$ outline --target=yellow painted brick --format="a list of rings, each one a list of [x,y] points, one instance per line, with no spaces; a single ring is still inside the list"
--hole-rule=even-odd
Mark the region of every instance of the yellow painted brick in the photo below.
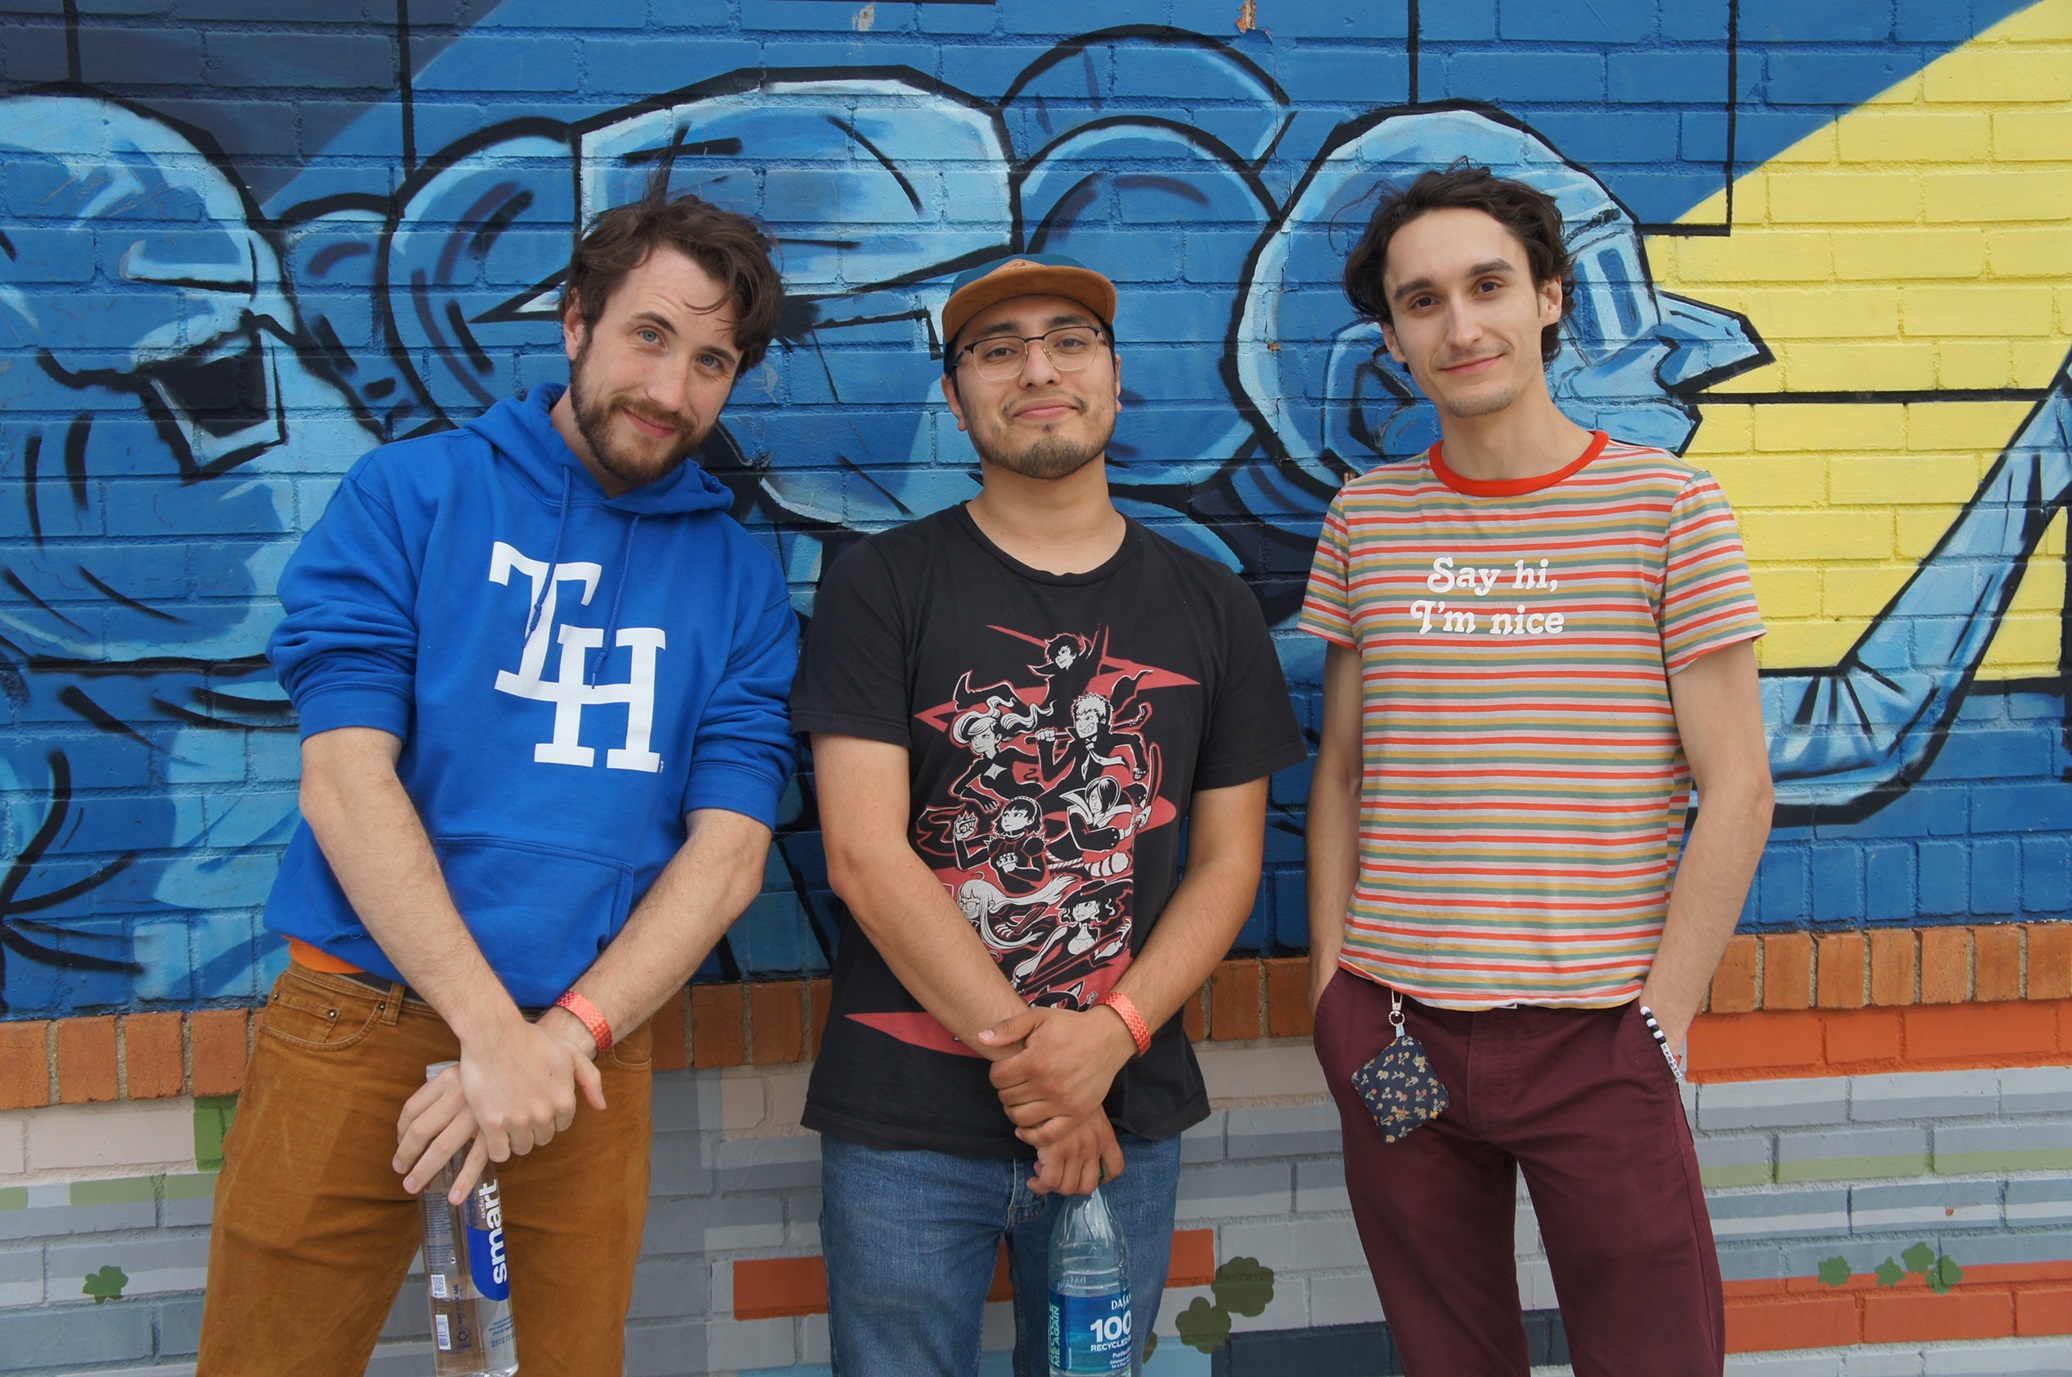
[[[1978,171],[1926,171],[1920,174],[1922,211],[1928,221],[1974,224],[1989,221],[2058,221],[2072,215],[2072,177],[2052,169],[2020,170],[2001,169]]]
[[[2067,552],[2068,523],[2066,510],[2061,509],[2047,528],[2036,550],[2036,556],[2050,558],[2062,558]],[[2057,589],[2053,595],[2061,606],[2064,593],[2063,581],[2059,580]]]
[[[2010,341],[2014,385],[2024,387],[2048,387],[2066,364],[2066,347],[2063,340],[2014,339]]]
[[[1993,117],[1986,111],[1919,111],[1870,107],[1852,112],[1837,122],[1841,162],[1930,162],[1985,161],[1993,144]]]
[[[2061,336],[2072,335],[2072,284],[2058,286],[2055,293],[2057,333]]]
[[[1892,454],[1904,448],[1905,429],[1904,407],[1891,403],[1824,405],[1776,404],[1761,406],[1755,414],[1754,449],[1767,452],[1792,451],[1833,454],[1857,453]]]
[[[1976,489],[1981,470],[1980,460],[1970,455],[1897,455],[1883,458],[1835,458],[1830,465],[1830,501],[1837,507],[1947,505],[1967,499]]]
[[[1820,572],[1816,567],[1757,565],[1751,567],[1750,574],[1758,607],[1766,619],[1793,619],[1819,616],[1821,610]]]
[[[2072,99],[2072,66],[2065,53],[2050,46],[2026,47],[1981,45],[1930,66],[1924,74],[1923,95],[1930,102],[2046,102]]]
[[[1750,557],[1771,560],[1817,556],[1827,560],[1888,560],[1894,554],[1894,521],[1890,512],[1832,509],[1809,511],[1745,511],[1739,513],[1740,525]]]
[[[1719,282],[1740,283],[1827,281],[1834,273],[1826,230],[1764,230],[1716,238],[1692,238],[1678,242],[1675,273],[1678,281],[1689,284]],[[1658,275],[1667,277],[1658,266]]]
[[[2045,278],[2054,281],[2062,280],[2072,268],[2072,223],[2040,227],[1996,226],[1985,230],[1988,258],[1988,273],[1995,279]]]
[[[1753,426],[1753,408],[1745,404],[1734,405],[1707,401],[1699,404],[1700,426],[1684,454],[1694,462],[1708,463],[1711,455],[1742,455],[1752,448]]]
[[[1828,487],[1828,459],[1822,455],[1742,455],[1721,454],[1703,458],[1689,454],[1685,456],[1699,463],[1717,479],[1732,507],[1811,507],[1826,503]]]
[[[1992,158],[1996,161],[2035,161],[2062,162],[2072,157],[2072,110],[2001,110],[1992,113]]]
[[[1918,218],[1920,205],[1919,176],[1913,172],[1813,171],[1789,170],[1769,173],[1769,221],[1774,224],[1844,224],[1913,222]]]
[[[1911,228],[1835,229],[1831,237],[1835,275],[1839,280],[1888,282],[1958,278],[1975,279],[1987,271],[1987,232],[1976,228]]]
[[[1896,296],[1890,287],[1779,289],[1752,292],[1751,308],[1743,313],[1753,320],[1761,336],[1781,355],[1783,342],[1799,339],[1829,339],[1844,338],[1886,340],[1897,334],[1900,321]]]
[[[1928,506],[1917,508],[1900,508],[1895,513],[1896,552],[1902,559],[1919,560],[1928,556],[1947,535],[1959,512],[1955,506],[1936,507]]]
[[[1937,361],[1936,386],[1943,388],[1990,388],[2008,386],[2011,377],[2010,350],[2005,340],[1944,340],[1934,344]]]
[[[2040,337],[2054,333],[2054,303],[2052,289],[2040,285],[2003,284],[1974,286],[1909,285],[1899,289],[1903,334],[1916,339],[1936,339],[1950,336],[2000,338]]]
[[[1863,633],[1863,623],[1826,621],[1794,622],[1766,622],[1767,634],[1755,644],[1760,667],[1776,670],[1834,665]]]
[[[2072,40],[2072,5],[2063,0],[2045,0],[2015,14],[1991,28],[1976,41],[1981,44],[2032,43],[2049,43]]]
[[[1933,344],[1906,342],[1878,343],[1845,342],[1817,343],[1795,343],[1790,352],[1786,373],[1790,391],[1917,390],[1935,387],[1936,361]]]
[[[1914,451],[1956,451],[1976,461],[1969,482],[1975,484],[1983,474],[1983,464],[1997,456],[2029,413],[2030,404],[2021,402],[1947,402],[1915,403],[1906,408],[1907,449]]]
[[[1985,679],[2006,679],[2057,676],[2063,624],[2059,613],[2010,610],[1999,623],[1979,671],[1979,677]],[[2032,565],[2023,583],[2035,581],[2034,575],[2044,572]],[[2054,582],[2062,592],[2062,576],[2041,581]]]
[[[1827,618],[1869,621],[1885,608],[1916,570],[1914,565],[1889,563],[1863,566],[1831,566],[1824,571],[1820,612]]]

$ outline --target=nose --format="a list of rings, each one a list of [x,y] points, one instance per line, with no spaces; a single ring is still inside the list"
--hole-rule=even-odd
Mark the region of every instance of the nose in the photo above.
[[[1449,346],[1458,349],[1471,346],[1478,340],[1482,332],[1480,321],[1474,312],[1467,308],[1466,303],[1456,302],[1449,306],[1446,319],[1446,340]]]
[[[1042,385],[1056,380],[1060,375],[1041,338],[1026,341],[1021,383],[1025,386]]]

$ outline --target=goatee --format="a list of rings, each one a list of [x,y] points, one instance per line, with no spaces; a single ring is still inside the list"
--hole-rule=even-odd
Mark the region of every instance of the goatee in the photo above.
[[[569,386],[569,399],[576,426],[598,467],[631,490],[659,481],[678,469],[707,438],[710,430],[694,430],[678,416],[664,418],[662,423],[677,425],[678,439],[657,459],[627,452],[613,443],[612,422],[621,405],[615,397],[600,404],[588,395],[582,375],[587,340],[574,361]]]
[[[1045,436],[1017,453],[991,452],[973,436],[974,446],[982,461],[1018,475],[1041,481],[1057,481],[1071,476],[1105,453],[1105,443],[1092,445],[1077,443],[1055,436]]]

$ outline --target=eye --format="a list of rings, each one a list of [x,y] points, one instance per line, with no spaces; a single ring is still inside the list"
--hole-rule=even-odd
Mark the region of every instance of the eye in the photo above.
[[[1047,346],[1057,352],[1068,356],[1082,353],[1093,347],[1094,339],[1090,332],[1082,330],[1066,330],[1053,333],[1045,338]]]
[[[1018,356],[1021,352],[1020,342],[1001,340],[977,346],[974,350],[975,357],[982,363],[991,363],[1004,362]]]
[[[651,345],[658,345],[663,341],[660,332],[650,327],[641,327],[637,332],[637,338],[643,343]]]

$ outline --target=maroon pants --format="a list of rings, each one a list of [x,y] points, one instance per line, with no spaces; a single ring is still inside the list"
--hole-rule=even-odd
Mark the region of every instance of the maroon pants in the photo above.
[[[1724,1371],[1724,1326],[1720,1272],[1690,1132],[1672,1073],[1633,1004],[1601,1011],[1526,1007],[1459,1013],[1404,999],[1407,1030],[1423,1042],[1451,1100],[1444,1114],[1393,1143],[1385,1143],[1350,1077],[1391,1039],[1389,989],[1342,969],[1329,984],[1315,1013],[1315,1048],[1340,1111],[1351,1206],[1386,1319],[1409,1377],[1525,1377],[1529,1368],[1514,1256],[1515,1166],[1524,1176],[1539,1220],[1576,1377],[1699,1377]]]

